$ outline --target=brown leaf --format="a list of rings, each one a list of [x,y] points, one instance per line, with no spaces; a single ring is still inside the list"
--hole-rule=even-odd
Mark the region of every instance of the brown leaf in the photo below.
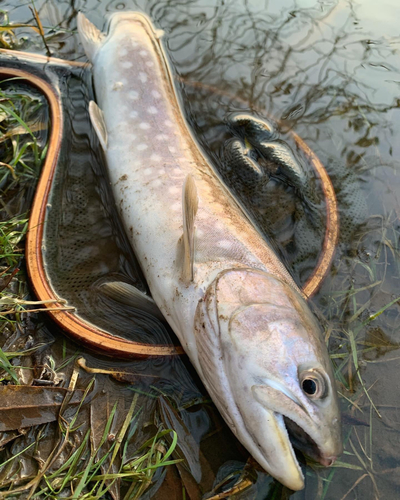
[[[183,489],[181,480],[177,470],[175,466],[171,465],[166,468],[166,473],[165,478],[160,487],[157,491],[156,497],[161,499],[176,500],[183,500]],[[184,493],[188,494],[187,489]],[[191,496],[188,497],[192,500]],[[201,499],[201,494],[199,498]]]
[[[60,408],[66,394],[71,392],[64,388],[7,385],[5,386],[0,386],[0,432],[20,429],[54,421],[57,420]],[[83,394],[83,390],[75,390],[71,395],[68,405],[76,405],[80,403]]]
[[[202,495],[200,487],[198,483],[193,476],[182,463],[177,463],[176,466],[178,471],[181,478],[182,484],[184,485],[187,496],[190,500],[201,500],[203,495]]]
[[[0,292],[4,290],[10,283],[14,276],[19,272],[19,268],[17,268],[13,270],[11,274],[3,276],[6,273],[1,273],[0,276]],[[12,167],[1,162],[0,161],[0,165],[4,165],[10,168],[12,172],[13,177],[16,178]],[[6,271],[10,270],[8,268]]]

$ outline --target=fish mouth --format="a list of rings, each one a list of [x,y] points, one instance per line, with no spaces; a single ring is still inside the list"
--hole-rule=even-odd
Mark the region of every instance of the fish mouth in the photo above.
[[[285,477],[280,477],[276,475],[277,479],[285,486],[294,491],[300,490],[304,488],[304,476],[299,462],[296,455],[285,420],[285,416],[283,414],[275,412],[271,412],[276,424],[276,427],[278,431],[278,440],[281,450],[284,450],[285,460]]]
[[[313,420],[296,396],[283,386],[280,391],[280,383],[268,381],[268,385],[253,386],[252,391],[255,398],[269,414],[274,422],[269,428],[269,434],[276,432],[275,445],[285,464],[286,472],[285,476],[275,475],[283,484],[291,489],[300,489],[304,487],[304,479],[295,450],[296,449],[325,466],[332,465],[336,458],[331,452],[329,443],[319,446],[313,436],[317,436],[319,427]]]
[[[283,415],[283,419],[292,447],[299,451],[304,455],[319,463],[325,467],[329,467],[335,462],[337,457],[333,455],[328,456],[323,454],[320,448],[317,444],[307,432],[295,422],[288,417]]]

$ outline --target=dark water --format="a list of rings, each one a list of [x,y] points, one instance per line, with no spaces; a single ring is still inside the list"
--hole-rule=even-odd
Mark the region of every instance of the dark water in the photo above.
[[[279,120],[283,131],[292,129],[303,138],[323,162],[331,176],[338,198],[341,215],[341,237],[331,271],[313,302],[326,319],[325,327],[337,373],[344,417],[345,452],[337,466],[328,470],[306,468],[306,489],[292,497],[333,499],[350,498],[397,498],[399,485],[400,447],[399,417],[400,389],[398,381],[399,305],[396,300],[399,296],[399,142],[399,46],[397,2],[310,1],[222,2],[201,1],[85,2],[36,2],[44,26],[66,29],[49,40],[50,51],[61,58],[85,60],[74,32],[77,11],[82,10],[99,27],[105,26],[105,13],[117,10],[142,10],[165,32],[164,40],[173,69],[181,79],[178,85],[188,118],[201,144],[217,162],[221,152],[215,137],[226,132],[223,122],[232,112],[240,109]],[[244,464],[247,456],[218,419],[211,405],[200,404],[183,413],[185,422],[202,449],[215,475]],[[201,386],[183,360],[132,363],[136,370],[160,375],[159,387],[182,407],[185,403],[203,398]],[[32,17],[27,5],[6,0],[0,7],[8,11],[13,22],[27,22]],[[312,252],[299,262],[289,257],[293,271],[300,281],[316,262]],[[260,473],[257,485],[239,498],[267,498],[270,482]],[[98,226],[106,251],[115,256],[113,225],[105,223]],[[21,31],[27,38],[23,45],[26,50],[44,53],[40,38]],[[72,200],[84,215],[96,211],[81,199],[82,192],[76,187]],[[110,269],[131,276],[130,257],[126,255]],[[106,390],[128,394],[128,387],[107,381]],[[92,363],[107,366],[119,364],[102,358],[87,356]],[[90,146],[90,133],[81,130],[81,147]],[[142,400],[150,416],[156,404]],[[69,87],[83,98],[83,85]],[[53,336],[60,338],[60,333],[50,326]],[[92,157],[91,164],[96,165],[98,158]],[[277,230],[279,241],[286,240]],[[287,222],[284,214],[279,220]]]

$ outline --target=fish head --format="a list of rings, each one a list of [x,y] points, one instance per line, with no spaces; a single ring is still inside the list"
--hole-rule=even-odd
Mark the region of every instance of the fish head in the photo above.
[[[304,478],[295,454],[293,446],[326,466],[331,465],[342,450],[340,415],[332,367],[319,325],[298,291],[272,275],[254,270],[232,270],[221,275],[207,292],[204,302],[203,327],[212,329],[219,338],[219,368],[223,373],[220,395],[215,395],[217,405],[233,431],[263,468],[292,490],[298,490],[304,487]],[[214,391],[217,383],[211,380],[207,385]]]

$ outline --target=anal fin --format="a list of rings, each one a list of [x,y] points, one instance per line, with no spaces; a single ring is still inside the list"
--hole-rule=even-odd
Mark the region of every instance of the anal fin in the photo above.
[[[109,297],[118,302],[130,306],[135,307],[152,315],[163,321],[165,320],[161,312],[153,299],[130,284],[123,282],[109,282],[101,284],[100,289]]]

